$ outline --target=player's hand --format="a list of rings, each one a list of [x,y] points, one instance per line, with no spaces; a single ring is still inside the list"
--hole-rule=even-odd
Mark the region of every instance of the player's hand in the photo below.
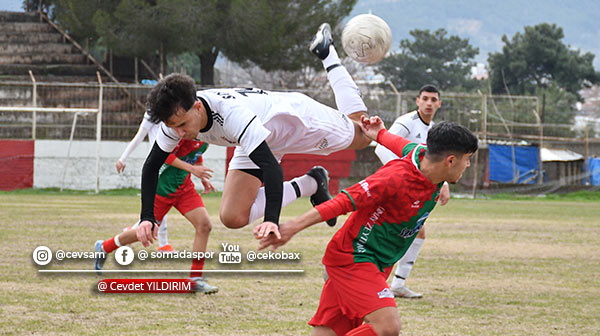
[[[259,243],[258,250],[261,250],[271,246],[273,251],[274,250],[287,243],[293,236],[297,232],[289,222],[281,225],[280,224],[279,231],[281,235],[279,239],[274,235],[268,235],[262,238]]]
[[[359,125],[362,131],[366,136],[375,141],[377,140],[377,136],[380,130],[385,128],[384,124],[380,117],[375,116],[371,117],[367,117],[363,115],[361,117],[361,121]]]
[[[279,239],[281,238],[281,235],[278,227],[276,223],[270,222],[267,221],[255,227],[253,231],[254,235],[256,239],[261,239],[267,236],[271,235],[271,233]]]
[[[209,180],[205,178],[201,178],[201,182],[204,188],[204,192],[203,190],[202,194],[207,194],[211,192],[211,191],[216,192],[216,189]]]
[[[191,169],[190,168],[190,173],[197,177],[203,179],[201,178],[211,179],[213,170],[202,165],[193,165]]]
[[[142,243],[144,247],[148,247],[155,240],[157,240],[158,229],[158,225],[154,224],[149,221],[142,221],[136,230],[136,235],[138,240]]]
[[[443,205],[447,204],[450,198],[450,195],[449,184],[446,182],[445,181],[440,191],[439,199],[439,203],[442,205]]]
[[[126,166],[121,160],[117,160],[116,165],[116,169],[118,173],[119,173],[123,172]]]

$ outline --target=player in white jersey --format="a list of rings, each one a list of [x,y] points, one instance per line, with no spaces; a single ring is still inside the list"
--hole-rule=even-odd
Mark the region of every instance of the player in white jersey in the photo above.
[[[172,74],[160,81],[148,96],[148,108],[152,121],[163,121],[154,147],[146,161],[142,175],[142,211],[140,229],[142,242],[151,242],[154,237],[154,218],[151,212],[158,168],[180,138],[196,139],[213,144],[237,147],[226,177],[219,217],[225,226],[239,229],[264,215],[264,222],[254,228],[254,235],[259,239],[272,232],[279,237],[278,224],[281,208],[301,196],[311,195],[311,201],[315,206],[331,198],[327,190],[327,172],[319,167],[315,167],[305,175],[283,183],[283,176],[279,161],[284,154],[299,153],[326,155],[340,150],[365,148],[370,142],[353,120],[358,120],[367,110],[356,86],[333,50],[327,66],[324,60],[339,110],[333,109],[299,93],[265,91],[260,89],[215,89],[196,91],[193,79],[180,74]],[[327,224],[335,224],[335,219]]]
[[[388,131],[416,143],[425,143],[427,139],[427,134],[429,130],[434,125],[433,119],[437,110],[441,107],[442,103],[439,91],[434,85],[425,85],[420,89],[416,100],[417,110],[398,117]],[[416,293],[406,287],[405,282],[409,275],[416,260],[425,238],[425,228],[424,225],[403,257],[398,261],[391,288],[396,297],[411,298],[421,298],[423,293]],[[380,159],[384,165],[391,160],[398,159],[399,157],[386,148],[378,144],[375,149],[375,153]],[[449,187],[446,182],[440,192],[439,203],[444,206],[449,200]]]

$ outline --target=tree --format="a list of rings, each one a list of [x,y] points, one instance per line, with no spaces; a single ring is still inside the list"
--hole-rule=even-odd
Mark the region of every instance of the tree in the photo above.
[[[178,5],[172,7],[172,22],[187,22],[179,28],[189,37],[189,51],[195,52],[200,57],[202,85],[214,85],[214,65],[219,53],[238,63],[253,63],[268,71],[277,70],[297,70],[308,64],[316,64],[315,59],[305,50],[320,23],[328,22],[335,27],[352,9],[357,0],[308,0],[300,1],[290,0],[282,1],[259,0],[249,1],[241,0],[181,1]],[[195,12],[198,7],[197,3],[203,3],[207,8],[201,12]],[[199,20],[189,20],[198,16]]]
[[[201,66],[201,85],[214,85],[214,63],[221,53],[233,61],[255,64],[266,70],[296,70],[307,64],[317,64],[307,51],[306,47],[320,23],[327,22],[335,26],[350,12],[357,0],[282,0],[278,1],[262,0],[112,0],[98,10],[86,10],[88,1],[68,0],[59,0],[61,10],[70,14],[68,18],[63,18],[60,22],[81,21],[82,25],[70,24],[71,29],[87,37],[96,34],[108,48],[113,49],[116,55],[143,57],[152,51],[163,50],[165,54],[177,54],[188,52],[198,55]],[[94,32],[89,29],[89,22],[93,22]]]
[[[593,63],[594,55],[590,53],[581,54],[579,50],[573,50],[562,42],[564,35],[562,29],[554,24],[543,23],[532,27],[526,26],[524,33],[517,32],[510,41],[506,35],[501,38],[505,45],[501,52],[493,53],[489,55],[488,59],[492,92],[496,93],[523,94],[535,94],[539,88],[547,88],[553,85],[563,89],[581,99],[578,91],[600,81],[600,74],[594,70]]]
[[[470,45],[468,39],[462,39],[458,36],[447,36],[446,29],[439,29],[433,32],[416,29],[409,32],[414,39],[411,43],[410,39],[401,40],[400,45],[400,51],[383,59],[377,67],[377,71],[384,75],[386,79],[391,80],[399,90],[416,90],[425,84],[434,84],[442,90],[453,89],[471,89],[478,83],[470,77],[471,68],[475,66],[474,57],[479,53],[478,49]]]

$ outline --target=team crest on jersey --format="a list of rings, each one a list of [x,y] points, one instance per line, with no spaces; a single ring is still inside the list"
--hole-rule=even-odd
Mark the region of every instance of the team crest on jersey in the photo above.
[[[414,235],[419,232],[420,229],[424,224],[426,220],[430,214],[430,212],[426,212],[417,220],[417,224],[414,229],[404,228],[401,231],[398,235],[399,236],[403,238],[408,238]]]
[[[377,293],[379,298],[381,299],[386,298],[394,298],[394,294],[393,293],[390,289],[386,287],[381,291]]]

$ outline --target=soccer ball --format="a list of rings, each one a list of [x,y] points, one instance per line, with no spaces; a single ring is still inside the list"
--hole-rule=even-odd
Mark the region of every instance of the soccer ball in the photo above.
[[[374,64],[380,61],[388,51],[391,45],[392,38],[391,29],[385,21],[377,16],[370,14],[362,14],[354,17],[347,23],[342,32],[342,42],[344,50],[350,57],[358,62],[365,64]]]

